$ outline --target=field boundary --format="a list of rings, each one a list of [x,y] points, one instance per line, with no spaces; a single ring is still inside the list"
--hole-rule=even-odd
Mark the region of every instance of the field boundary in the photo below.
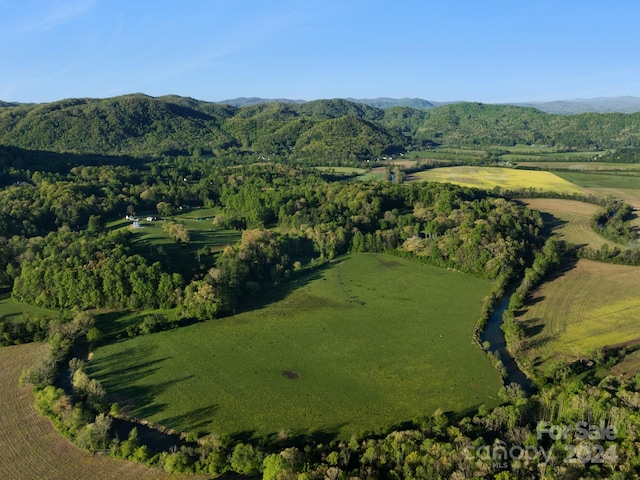
[[[161,470],[143,465],[106,456],[86,453],[61,436],[50,421],[39,414],[34,407],[34,396],[29,387],[18,387],[18,379],[23,369],[30,366],[47,351],[48,345],[32,343],[0,348],[0,448],[3,453],[0,457],[0,477],[15,480],[45,478],[55,480],[67,480],[71,478],[86,478],[146,480],[178,478],[167,474]]]

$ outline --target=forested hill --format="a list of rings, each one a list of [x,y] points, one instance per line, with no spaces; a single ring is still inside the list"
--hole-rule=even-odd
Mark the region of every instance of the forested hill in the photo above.
[[[297,104],[277,102],[238,107],[174,96],[157,97],[135,94],[105,99],[70,99],[44,104],[3,105],[0,111],[0,144],[38,150],[90,154],[148,157],[186,155],[213,155],[234,158],[270,158],[291,159],[308,162],[343,162],[378,158],[382,155],[424,147],[431,144],[484,145],[542,144],[570,148],[612,148],[640,146],[640,114],[600,114],[588,113],[570,116],[546,114],[533,108],[472,103],[460,103],[425,109],[398,106],[384,109],[340,99],[314,101]]]

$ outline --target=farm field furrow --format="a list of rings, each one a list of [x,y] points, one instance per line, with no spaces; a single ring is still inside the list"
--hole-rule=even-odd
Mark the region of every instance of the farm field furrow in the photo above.
[[[640,176],[610,175],[605,175],[592,173],[564,172],[558,172],[558,175],[567,180],[575,183],[590,193],[600,196],[605,197],[610,195],[627,203],[634,207],[636,216],[631,223],[640,229]]]
[[[607,188],[596,188],[590,189],[596,194],[602,196],[606,196],[610,195],[623,201],[634,207],[635,218],[631,220],[632,225],[636,226],[640,230],[640,177],[639,180],[639,184],[637,189]]]
[[[450,167],[435,168],[410,175],[406,180],[411,181],[425,181],[446,182],[471,187],[489,189],[496,187],[511,190],[517,190],[531,188],[541,191],[550,191],[562,193],[568,193],[585,194],[584,190],[576,185],[550,172],[493,167],[458,166]]]
[[[533,198],[535,199],[523,199],[522,202],[530,208],[541,212],[546,223],[559,238],[578,246],[586,246],[597,249],[606,243],[610,246],[622,249],[626,247],[606,239],[595,232],[590,225],[592,216],[602,208],[599,206],[579,201],[560,199]]]
[[[482,350],[472,341],[472,329],[479,313],[482,298],[488,293],[492,282],[386,255],[354,254],[299,280],[295,291],[283,289],[270,292],[267,304],[237,315],[166,332],[137,337],[96,349],[89,374],[102,382],[110,394],[116,394],[130,410],[130,414],[181,431],[202,435],[210,432],[257,438],[287,431],[294,435],[315,435],[344,438],[365,430],[375,431],[434,412],[437,408],[460,412],[477,408],[480,404],[495,405],[500,379]]]
[[[40,416],[33,405],[34,399],[29,387],[18,387],[18,379],[22,370],[32,365],[40,356],[44,355],[48,347],[43,344],[25,344],[20,346],[0,347],[0,452],[0,478],[15,480],[58,479],[62,480],[75,479],[125,479],[145,480],[179,478],[142,465],[84,452],[59,435],[50,421]]]
[[[587,355],[595,349],[640,340],[640,298],[637,293],[640,282],[640,267],[609,264],[587,260],[578,260],[575,266],[560,276],[542,285],[531,294],[531,301],[519,319],[525,330],[527,337],[526,355],[534,364],[543,369],[554,359],[576,359]]]

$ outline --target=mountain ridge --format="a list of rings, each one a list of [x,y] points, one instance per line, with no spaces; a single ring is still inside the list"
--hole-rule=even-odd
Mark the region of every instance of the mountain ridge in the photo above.
[[[539,102],[534,101],[526,102],[507,102],[489,103],[495,105],[509,105],[536,108],[546,113],[557,114],[606,113],[633,113],[640,112],[640,97],[628,96],[611,97],[577,98],[576,99]],[[348,97],[344,100],[385,109],[397,106],[401,106],[421,109],[432,108],[450,104],[463,103],[475,103],[463,101],[435,101],[414,97],[395,98],[389,97],[365,98],[360,99]],[[307,100],[282,98],[274,99],[255,97],[240,97],[214,102],[240,107],[265,103],[287,103],[298,104],[307,103]]]
[[[429,148],[435,145],[549,145],[564,149],[579,148],[589,150],[636,148],[640,145],[640,114],[606,114],[552,115],[532,107],[461,102],[426,108],[414,108],[407,106],[376,107],[343,99],[317,100],[301,103],[270,102],[239,107],[172,95],[153,97],[141,93],[102,99],[68,99],[42,104],[25,104],[0,108],[0,145],[62,153],[112,155],[126,155],[138,157],[214,156],[234,161],[259,158],[279,158],[311,163],[323,160],[337,163],[367,160],[401,152]]]
[[[485,103],[491,105],[505,105],[535,108],[549,114],[573,115],[584,113],[635,113],[640,112],[640,97],[630,96],[579,98],[564,100],[545,101],[503,102],[493,103],[466,101],[435,101],[414,97],[392,98],[394,97],[356,98],[348,97],[339,99],[384,109],[395,107],[407,107],[419,109],[426,109],[439,107],[445,105],[464,103]],[[179,101],[184,107],[187,100],[194,102],[224,105],[235,107],[246,107],[272,103],[279,103],[299,105],[321,100],[334,100],[338,99],[317,99],[311,100],[280,98],[240,97],[218,101],[203,101],[171,94],[154,97],[140,93],[133,93],[122,97],[133,96],[133,95],[150,98],[155,98]],[[0,108],[47,104],[63,102],[64,100],[39,103],[25,103],[0,100]],[[96,98],[83,100],[104,100]]]

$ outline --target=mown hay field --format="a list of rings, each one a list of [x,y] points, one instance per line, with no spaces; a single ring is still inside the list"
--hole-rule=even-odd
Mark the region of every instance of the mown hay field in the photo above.
[[[578,260],[575,266],[560,276],[544,284],[534,291],[524,313],[518,319],[523,324],[527,338],[525,351],[528,358],[540,368],[544,369],[555,359],[572,360],[589,355],[594,349],[623,344],[640,342],[640,267],[609,264],[587,260]]]
[[[117,342],[95,350],[89,373],[97,379],[130,410],[130,414],[181,431],[203,435],[210,432],[234,435],[240,438],[260,438],[286,431],[293,435],[348,438],[355,433],[389,428],[396,423],[431,414],[437,409],[460,412],[473,410],[482,404],[495,405],[501,378],[472,338],[472,330],[480,311],[481,300],[492,288],[489,281],[387,255],[359,254],[345,257],[321,271],[317,271],[263,297],[261,305],[231,317]]]
[[[615,246],[624,250],[624,246],[606,239],[595,232],[591,226],[591,217],[602,208],[596,205],[578,201],[561,199],[534,198],[521,200],[525,205],[534,210],[541,212],[546,225],[557,235],[562,239],[577,246],[586,246],[597,249],[606,243],[611,247]]]
[[[584,190],[568,181],[563,179],[552,173],[542,171],[520,170],[508,168],[464,166],[436,168],[410,175],[407,180],[414,181],[429,181],[451,183],[471,187],[490,189],[497,187],[510,190],[517,190],[531,188],[541,191],[550,191],[562,193],[568,193],[585,194]]]
[[[0,348],[0,479],[27,480],[42,479],[55,480],[82,479],[147,480],[178,478],[166,474],[160,470],[129,462],[98,455],[91,455],[79,449],[58,434],[50,421],[40,416],[33,406],[34,399],[30,387],[18,387],[18,379],[23,369],[32,366],[36,360],[47,352],[47,345],[34,343]]]
[[[612,188],[597,188],[591,189],[594,193],[605,197],[610,195],[625,202],[633,207],[634,207],[634,216],[636,217],[631,219],[631,224],[637,228],[640,234],[640,178],[638,178],[638,185],[636,189]]]

